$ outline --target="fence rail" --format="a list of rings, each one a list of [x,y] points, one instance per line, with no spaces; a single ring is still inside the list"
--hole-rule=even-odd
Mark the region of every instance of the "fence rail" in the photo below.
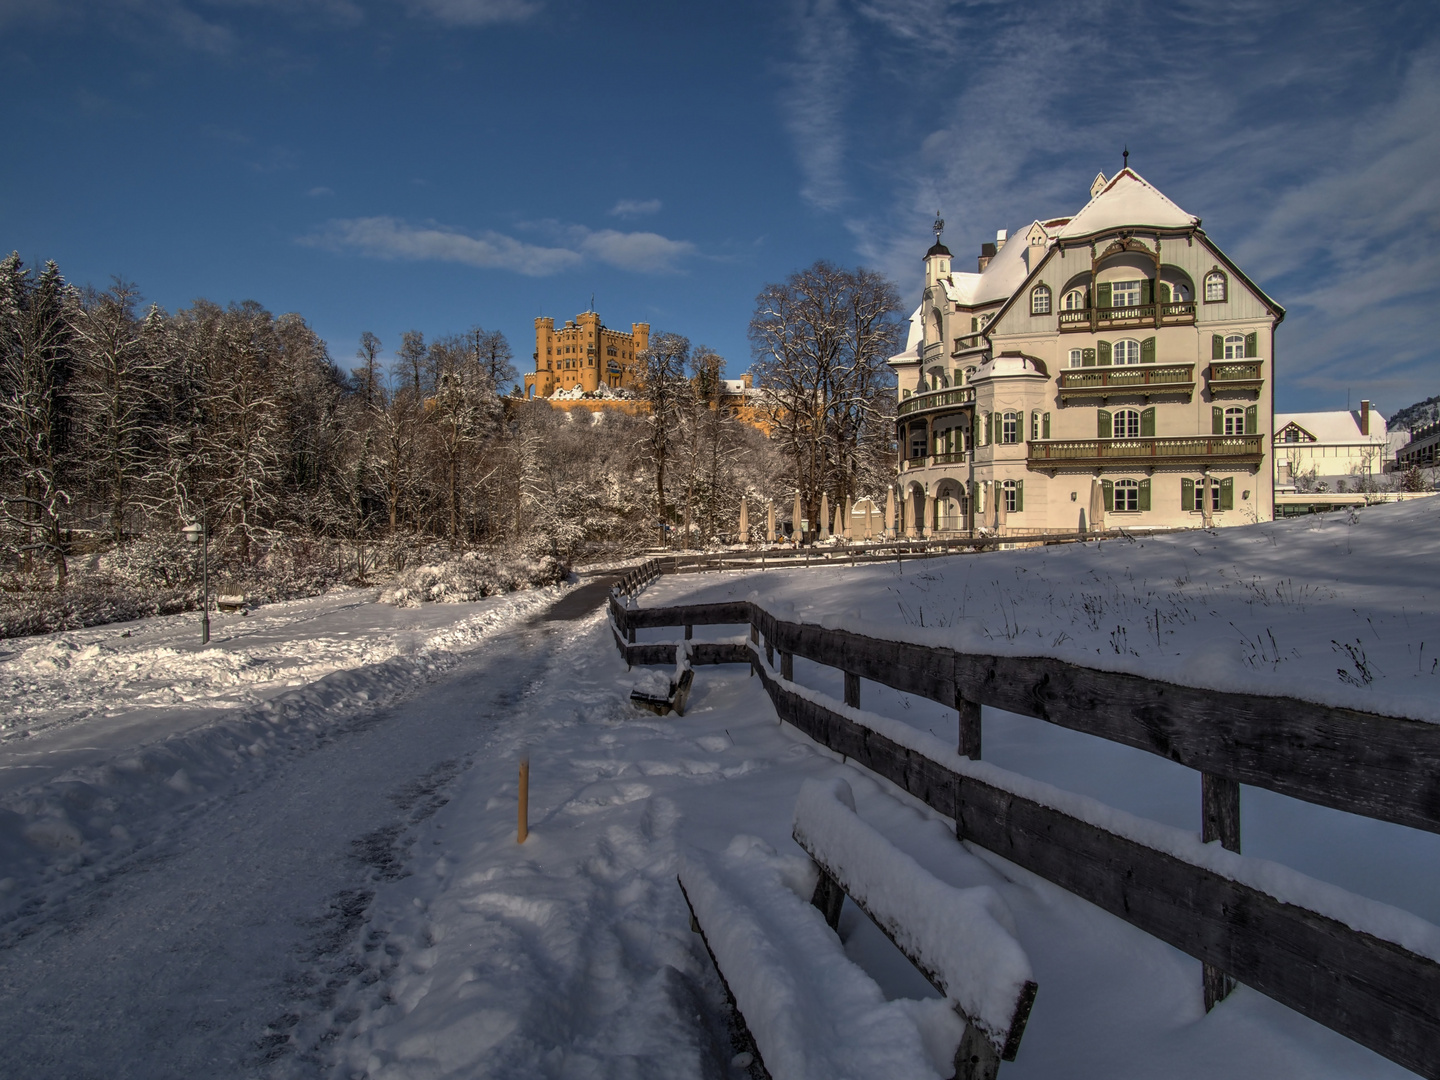
[[[822,744],[872,770],[957,822],[957,836],[1012,860],[1205,963],[1207,1007],[1225,994],[1225,976],[1233,977],[1423,1076],[1440,1080],[1440,962],[1274,896],[1185,854],[1161,850],[1004,787],[991,774],[977,775],[897,743],[847,711],[859,707],[862,678],[957,709],[960,753],[977,760],[981,752],[980,706],[987,705],[1134,746],[1201,771],[1203,835],[1239,852],[1239,783],[1249,783],[1324,806],[1440,833],[1440,726],[1293,699],[1202,690],[1047,659],[969,654],[779,619],[752,602],[633,609],[611,600],[617,645],[630,663],[672,663],[674,644],[633,644],[634,628],[693,625],[749,623],[751,643],[695,643],[695,663],[750,662],[782,718]],[[790,682],[796,655],[843,671],[846,702],[828,705]]]

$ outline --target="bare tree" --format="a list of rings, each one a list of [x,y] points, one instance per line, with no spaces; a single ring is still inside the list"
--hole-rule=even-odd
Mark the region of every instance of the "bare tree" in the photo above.
[[[638,357],[636,367],[640,385],[640,397],[649,406],[644,444],[655,473],[657,520],[663,524],[669,520],[665,495],[665,477],[683,401],[688,392],[685,375],[689,358],[690,344],[688,339],[678,334],[662,332],[651,337],[648,349]]]

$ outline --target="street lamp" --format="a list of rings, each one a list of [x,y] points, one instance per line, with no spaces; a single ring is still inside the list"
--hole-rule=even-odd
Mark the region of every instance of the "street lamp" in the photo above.
[[[208,612],[208,534],[203,524],[190,523],[181,530],[188,543],[202,544],[202,645],[208,644],[210,637],[210,624]]]

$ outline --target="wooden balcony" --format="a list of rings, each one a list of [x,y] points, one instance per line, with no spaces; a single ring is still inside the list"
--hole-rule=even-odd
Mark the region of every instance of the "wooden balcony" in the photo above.
[[[925,457],[913,458],[901,461],[899,471],[904,472],[926,468],[939,466],[943,467],[964,464],[967,459],[966,451],[949,451],[933,454]]]
[[[1263,462],[1265,435],[1203,436],[1032,441],[1028,445],[1027,467],[1032,470],[1053,472],[1063,469],[1127,468],[1144,469],[1175,465],[1208,465],[1216,467],[1250,466],[1257,467]]]
[[[1061,332],[1089,332],[1113,329],[1190,325],[1194,324],[1196,304],[1192,301],[1184,301],[1123,307],[1095,308],[1059,312],[1059,328]]]
[[[1227,391],[1232,390],[1259,391],[1263,385],[1263,360],[1213,362],[1208,371],[1209,386],[1212,391]]]
[[[984,344],[984,335],[979,332],[955,338],[952,355],[958,356],[966,352],[982,348]]]
[[[1156,394],[1183,394],[1187,400],[1193,395],[1194,385],[1194,364],[1163,365],[1157,364],[1077,368],[1067,368],[1059,372],[1058,391],[1062,405],[1072,401],[1101,402],[1112,396],[1143,396],[1147,399]]]
[[[903,417],[928,413],[936,410],[973,405],[975,398],[974,387],[959,387],[935,391],[931,391],[913,396],[901,402],[897,410],[897,417]]]

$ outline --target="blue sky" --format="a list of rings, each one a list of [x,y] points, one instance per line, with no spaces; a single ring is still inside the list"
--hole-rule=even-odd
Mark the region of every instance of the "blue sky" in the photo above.
[[[72,281],[102,285],[119,273],[171,311],[201,297],[303,313],[348,369],[362,330],[375,331],[390,351],[409,328],[433,337],[480,325],[505,331],[524,371],[537,314],[569,319],[591,302],[612,327],[643,320],[719,350],[735,375],[749,364],[746,324],[760,287],[820,258],[882,269],[913,303],[935,209],[962,267],[996,231],[1079,209],[1096,170],[1113,174],[1128,143],[1134,167],[1204,223],[1208,233],[1290,312],[1279,336],[1278,409],[1338,408],[1367,395],[1386,412],[1440,391],[1440,15],[1435,4],[1367,5],[1269,2],[997,4],[906,0],[596,4],[570,0],[0,0],[0,115],[7,150],[0,178],[0,246],[31,262],[53,257]]]

